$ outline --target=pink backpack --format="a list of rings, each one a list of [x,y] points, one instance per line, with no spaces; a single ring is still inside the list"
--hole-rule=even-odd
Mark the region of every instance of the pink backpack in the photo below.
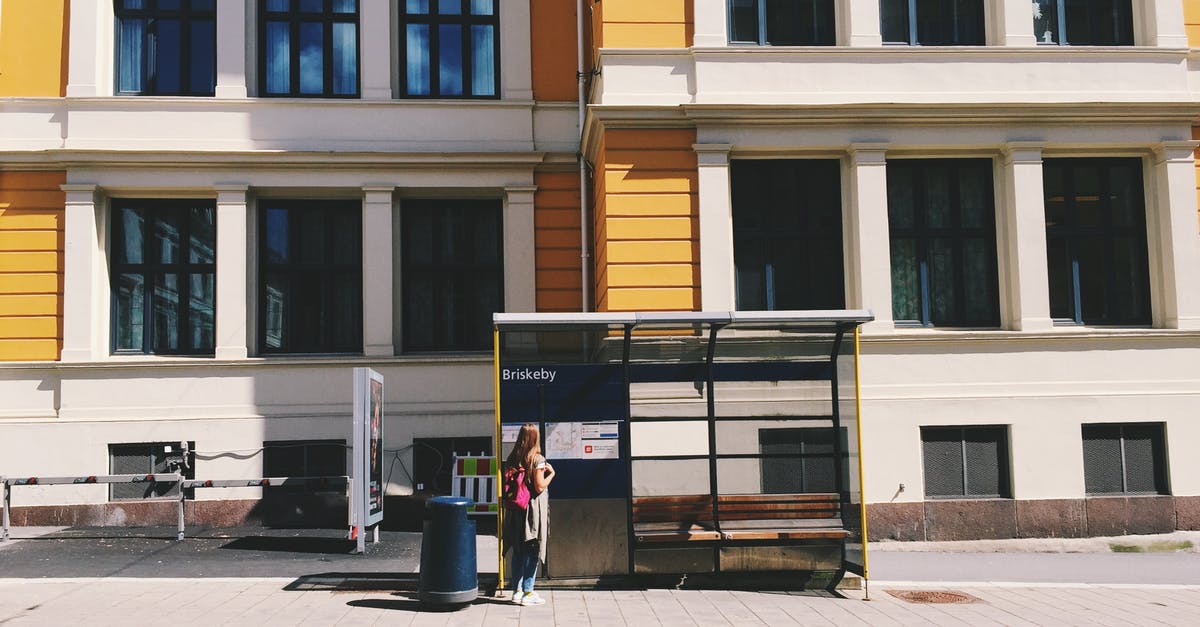
[[[505,507],[510,510],[523,511],[527,510],[531,495],[526,479],[526,472],[523,465],[508,466],[504,471],[502,477],[502,494]]]

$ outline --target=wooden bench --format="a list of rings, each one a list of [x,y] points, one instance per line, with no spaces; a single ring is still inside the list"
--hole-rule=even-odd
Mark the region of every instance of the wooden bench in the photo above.
[[[714,518],[712,495],[633,497],[633,518],[634,534],[637,544],[648,543],[822,540],[842,540],[849,534],[842,526],[840,516],[840,499],[837,494],[822,493],[818,494],[781,494],[719,495],[716,500],[717,510]]]

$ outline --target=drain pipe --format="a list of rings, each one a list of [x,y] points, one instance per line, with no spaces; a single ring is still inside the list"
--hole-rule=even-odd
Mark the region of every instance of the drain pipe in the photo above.
[[[581,312],[588,312],[590,308],[590,280],[589,231],[587,219],[587,173],[586,162],[583,151],[583,142],[586,106],[586,88],[587,77],[585,73],[584,50],[584,0],[577,0],[577,63],[579,148],[578,152],[580,193],[581,259]]]

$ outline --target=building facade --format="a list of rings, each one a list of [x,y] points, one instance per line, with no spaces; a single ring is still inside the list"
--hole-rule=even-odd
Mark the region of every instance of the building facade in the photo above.
[[[901,539],[1072,536],[1200,528],[1200,466],[1186,453],[1200,438],[1200,239],[1194,136],[1199,117],[1200,2],[1186,0],[882,0],[605,0],[219,0],[3,1],[0,11],[0,335],[0,474],[72,475],[180,464],[198,476],[218,478],[336,471],[348,431],[350,367],[368,365],[387,376],[388,494],[443,490],[445,455],[492,449],[491,312],[870,308],[876,319],[862,332],[863,452],[871,536]],[[116,523],[152,519],[168,509],[98,486],[23,489],[13,497],[17,522]],[[259,488],[195,495],[189,515],[210,522],[262,519],[268,509]],[[582,8],[587,106],[581,117],[577,96],[577,6]]]

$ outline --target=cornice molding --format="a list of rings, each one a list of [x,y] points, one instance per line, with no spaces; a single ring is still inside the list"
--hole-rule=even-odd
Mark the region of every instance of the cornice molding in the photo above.
[[[15,151],[0,151],[1,170],[34,170],[100,167],[109,168],[216,169],[289,170],[311,170],[315,166],[328,170],[439,169],[450,167],[485,169],[529,168],[547,162],[548,154],[553,155],[549,162],[557,162],[561,159],[553,153],[537,152],[493,152],[485,153],[425,152],[249,151],[128,151],[56,149],[33,152]]]

